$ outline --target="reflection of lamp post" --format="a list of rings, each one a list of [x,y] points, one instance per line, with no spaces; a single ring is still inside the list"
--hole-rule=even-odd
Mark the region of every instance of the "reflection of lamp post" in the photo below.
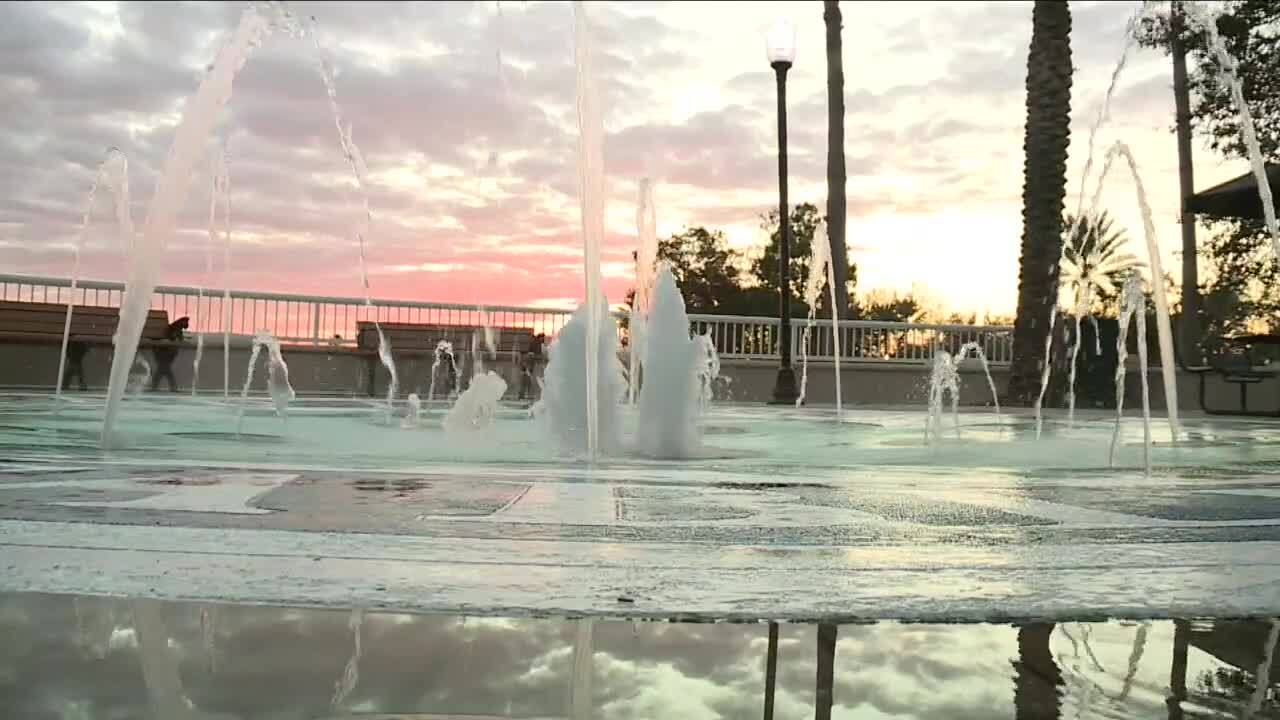
[[[787,144],[785,84],[786,73],[793,63],[796,54],[794,29],[789,24],[781,23],[769,30],[767,37],[767,57],[776,74],[778,113],[778,145],[780,247],[779,256],[780,320],[779,340],[781,360],[773,392],[772,402],[778,404],[793,404],[798,396],[794,373],[791,367],[790,276],[789,272],[791,233],[787,195]]]
[[[779,625],[775,622],[769,622],[768,627],[768,642],[766,660],[764,709],[763,720],[773,720],[776,678]]]

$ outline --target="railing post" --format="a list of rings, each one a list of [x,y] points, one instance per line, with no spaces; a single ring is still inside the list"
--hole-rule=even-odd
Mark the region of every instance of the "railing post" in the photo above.
[[[312,332],[312,337],[313,345],[318,346],[320,342],[321,308],[321,304],[316,302],[312,302],[313,327]]]

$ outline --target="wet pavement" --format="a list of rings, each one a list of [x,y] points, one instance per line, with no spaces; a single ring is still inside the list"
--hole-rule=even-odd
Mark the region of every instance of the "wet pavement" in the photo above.
[[[153,464],[143,467],[67,457],[7,462],[0,469],[0,590],[149,596],[168,599],[375,607],[476,614],[647,616],[716,619],[934,620],[1225,617],[1280,615],[1280,482],[1264,472],[1206,481],[1178,476],[1110,482],[1103,480],[970,474],[965,483],[944,483],[904,470],[883,469],[875,479],[762,482],[757,472],[708,471],[695,483],[666,481],[652,468],[507,468],[476,463],[417,471],[346,471],[278,466],[257,470]]]

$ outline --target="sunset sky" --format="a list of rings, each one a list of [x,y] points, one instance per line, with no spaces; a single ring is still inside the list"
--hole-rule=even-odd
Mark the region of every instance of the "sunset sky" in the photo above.
[[[572,9],[566,2],[437,2],[429,3],[292,3],[295,13],[314,16],[337,71],[337,94],[370,170],[374,227],[367,250],[374,297],[514,305],[573,306],[581,296],[582,278],[576,181]],[[916,288],[952,310],[1010,314],[1016,301],[1026,60],[1032,4],[843,2],[850,257],[859,265],[859,290]],[[722,229],[740,249],[760,245],[759,215],[776,204],[775,89],[764,53],[764,31],[779,18],[795,23],[799,50],[789,87],[792,200],[825,204],[826,95],[822,3],[589,2],[606,116],[607,236],[603,270],[610,301],[621,302],[631,281],[638,179],[653,177],[661,236],[693,224]],[[183,106],[246,5],[145,3],[5,3],[0,28],[0,269],[10,272],[66,276],[85,195],[106,147],[117,146],[129,157],[133,220],[140,227]],[[225,141],[230,147],[233,213],[232,288],[353,296],[361,294],[352,234],[359,211],[309,40],[280,34],[268,37],[241,72],[210,147]],[[1096,155],[1119,138],[1131,145],[1144,175],[1168,272],[1178,275],[1177,178],[1169,59],[1135,48],[1122,77]],[[1124,26],[1139,2],[1073,2],[1074,87],[1068,209],[1074,209],[1091,126],[1124,44]],[[163,262],[165,285],[204,282],[209,160],[204,161]],[[127,260],[100,201],[86,242],[85,277],[123,280]],[[1117,171],[1101,202],[1129,232],[1134,254],[1146,256],[1132,182]],[[1216,158],[1196,139],[1197,187],[1204,188],[1248,169]]]

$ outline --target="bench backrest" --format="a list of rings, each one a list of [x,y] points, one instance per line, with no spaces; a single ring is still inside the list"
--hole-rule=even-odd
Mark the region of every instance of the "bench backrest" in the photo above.
[[[66,304],[0,301],[0,332],[11,332],[35,335],[61,336],[66,316]],[[115,334],[119,318],[119,308],[92,306],[73,306],[72,313],[70,336],[109,342]],[[169,324],[167,310],[150,310],[144,328],[143,337],[155,339],[163,338]]]
[[[452,342],[456,354],[469,350],[478,337],[479,346],[484,347],[484,331],[482,327],[462,325],[390,323],[382,323],[380,327],[393,351],[433,351],[440,340]],[[499,353],[526,352],[533,342],[534,334],[530,328],[494,327],[493,332],[495,347]],[[378,346],[377,326],[372,322],[361,321],[357,323],[357,346],[362,349],[375,350]]]

